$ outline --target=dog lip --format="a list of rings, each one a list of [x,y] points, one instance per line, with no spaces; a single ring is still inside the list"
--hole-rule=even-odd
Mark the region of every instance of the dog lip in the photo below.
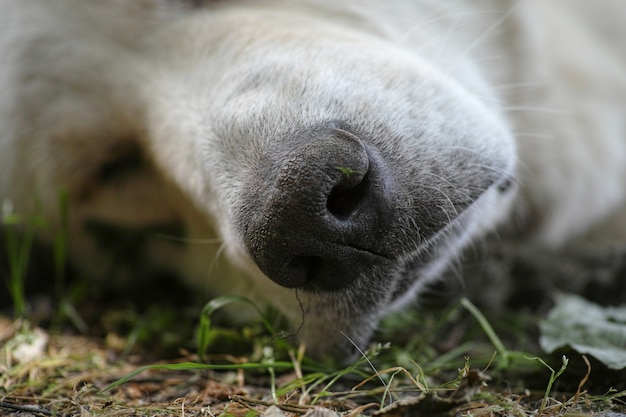
[[[362,253],[366,255],[371,255],[372,257],[386,261],[395,261],[392,257],[384,253],[380,252],[367,248],[361,247],[354,245],[349,245],[338,243],[336,244],[331,244],[331,247],[334,248],[352,250],[358,253]]]
[[[330,244],[326,246],[336,255],[332,260],[327,257],[312,255],[295,255],[284,267],[285,271],[300,267],[307,269],[306,278],[301,282],[295,283],[294,287],[306,292],[325,293],[330,293],[349,288],[361,277],[377,267],[387,265],[397,261],[385,254],[368,249],[342,244]],[[350,259],[359,258],[358,267],[353,263],[343,262],[341,258],[349,256]],[[356,275],[357,279],[345,279],[346,275]],[[322,273],[330,268],[335,274]]]

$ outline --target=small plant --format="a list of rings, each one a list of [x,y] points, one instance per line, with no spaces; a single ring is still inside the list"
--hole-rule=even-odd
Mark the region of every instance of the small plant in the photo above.
[[[200,315],[199,323],[196,338],[198,355],[201,361],[204,361],[207,351],[212,340],[216,334],[217,330],[212,327],[212,316],[219,310],[229,305],[237,303],[243,304],[257,312],[267,333],[273,336],[276,340],[280,340],[276,331],[260,309],[259,307],[247,298],[242,296],[231,295],[227,296],[216,297],[205,304]]]
[[[68,216],[69,210],[68,199],[68,195],[66,191],[59,192],[60,224],[54,236],[54,244],[53,248],[54,252],[55,280],[55,294],[58,299],[62,299],[65,292],[66,269],[67,261],[67,244]]]
[[[41,216],[23,216],[14,212],[11,200],[5,200],[2,205],[2,215],[0,224],[0,228],[4,235],[9,273],[7,282],[8,290],[14,306],[14,317],[24,317],[26,313],[25,284],[30,258],[31,251],[37,229],[45,227],[45,222]]]
[[[5,200],[2,204],[2,210],[0,220],[0,231],[4,236],[4,249],[6,253],[1,255],[6,256],[8,268],[7,285],[14,308],[14,318],[24,318],[27,312],[25,289],[31,255],[36,235],[40,232],[53,232],[53,243],[52,247],[54,264],[54,271],[49,272],[54,278],[54,295],[59,305],[56,316],[53,321],[57,327],[67,317],[80,331],[86,331],[87,326],[79,316],[70,300],[69,292],[66,287],[67,243],[68,219],[68,193],[62,190],[59,194],[59,206],[60,220],[58,225],[53,229],[43,216],[39,213],[27,214],[16,212],[10,200]]]
[[[531,357],[527,359],[536,361],[540,363],[544,366],[550,370],[551,374],[538,413],[538,415],[542,415],[546,407],[553,384],[560,375],[566,370],[569,360],[566,356],[562,355],[562,364],[560,370],[556,371],[545,362],[542,358],[536,357]]]

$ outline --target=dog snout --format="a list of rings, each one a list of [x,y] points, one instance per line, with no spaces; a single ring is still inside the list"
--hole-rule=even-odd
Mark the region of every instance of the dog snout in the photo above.
[[[326,291],[336,290],[347,286],[368,270],[387,261],[380,244],[390,219],[386,191],[380,177],[379,163],[372,157],[365,144],[357,136],[340,129],[329,129],[305,141],[288,155],[278,170],[274,185],[247,230],[245,237],[251,255],[262,271],[271,279],[284,287]]]

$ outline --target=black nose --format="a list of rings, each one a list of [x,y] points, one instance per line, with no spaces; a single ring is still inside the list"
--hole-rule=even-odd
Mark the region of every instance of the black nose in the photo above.
[[[366,147],[358,137],[340,129],[329,129],[306,141],[289,154],[280,165],[273,186],[263,202],[260,210],[250,223],[245,234],[246,243],[256,263],[265,274],[281,286],[316,290],[334,290],[347,286],[365,272],[386,260],[381,244],[391,217],[384,178],[381,174],[381,162]]]

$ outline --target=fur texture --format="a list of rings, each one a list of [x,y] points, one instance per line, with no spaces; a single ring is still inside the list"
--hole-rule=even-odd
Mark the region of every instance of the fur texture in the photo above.
[[[558,248],[576,241],[607,245],[626,239],[626,53],[623,24],[614,17],[626,15],[626,4],[619,0],[596,1],[591,11],[586,1],[399,1],[274,0],[190,3],[171,0],[0,0],[0,197],[17,212],[42,214],[60,228],[59,192],[67,191],[70,255],[79,266],[94,276],[130,278],[166,268],[210,294],[238,293],[276,306],[297,324],[311,354],[347,358],[354,354],[353,342],[363,347],[383,314],[410,303],[425,285],[440,276],[468,244],[495,230],[500,237],[529,248]],[[325,200],[337,189],[350,191],[367,182],[367,192],[339,196],[339,210]],[[295,279],[292,260],[305,261],[305,279]],[[337,169],[358,162],[360,169]],[[121,254],[132,255],[130,262],[122,263]],[[367,170],[355,181],[350,174]],[[49,241],[54,231],[40,238]]]

